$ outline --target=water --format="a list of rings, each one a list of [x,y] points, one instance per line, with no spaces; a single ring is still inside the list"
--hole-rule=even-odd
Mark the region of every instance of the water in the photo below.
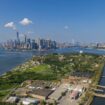
[[[15,52],[8,51],[0,50],[0,75],[7,71],[11,70],[13,68],[29,59],[34,55],[46,54],[51,53],[63,53],[68,52],[72,53],[75,52],[79,52],[81,49],[83,52],[97,54],[101,55],[105,54],[105,51],[103,50],[89,49],[82,48],[78,48],[74,47],[76,48],[70,48],[62,49],[52,50],[40,52],[36,51],[37,52],[27,51],[21,52],[17,52],[13,51]]]
[[[0,50],[0,75],[6,72],[7,71],[8,71],[17,66],[23,63],[29,59],[34,55],[41,55],[39,54],[43,55],[41,54],[51,53],[51,51],[44,52],[46,51],[42,52],[38,52],[26,51],[22,52],[24,51],[19,52],[18,50],[18,52],[14,51],[12,52],[10,51]]]
[[[104,105],[105,103],[105,98],[103,98],[95,97],[93,102],[92,105]],[[100,81],[99,85],[105,86],[105,77],[102,77]],[[101,75],[105,76],[105,65],[104,67],[103,74]],[[105,89],[104,92],[105,94]]]
[[[23,53],[21,52],[16,52],[2,51],[0,49],[0,75],[7,71],[8,71],[20,64],[24,62],[29,59],[32,55],[31,53],[26,53],[28,52]]]
[[[74,47],[76,48],[70,48],[62,49],[52,50],[40,52],[36,51],[38,52],[27,51],[23,52],[16,52],[6,51],[0,50],[0,75],[7,71],[8,71],[20,64],[23,63],[29,59],[34,55],[46,54],[53,53],[64,53],[68,52],[72,53],[76,52],[74,53],[79,53],[80,51],[81,50],[86,53],[90,53],[94,54],[105,55],[105,50],[88,49],[82,48],[78,48]],[[105,98],[101,98],[95,97],[93,102],[92,105],[104,105],[105,103]],[[102,78],[100,82],[101,85],[105,85],[105,78]],[[105,68],[103,74],[105,77]]]

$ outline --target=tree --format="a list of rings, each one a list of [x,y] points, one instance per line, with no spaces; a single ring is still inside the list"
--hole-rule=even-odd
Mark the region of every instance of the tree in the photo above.
[[[41,103],[41,105],[46,105],[46,101],[44,99]]]

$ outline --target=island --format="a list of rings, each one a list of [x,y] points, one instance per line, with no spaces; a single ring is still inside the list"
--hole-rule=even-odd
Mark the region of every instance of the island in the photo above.
[[[29,60],[23,64],[22,64],[18,66],[12,70],[7,72],[1,76],[0,77],[0,105],[90,105],[93,100],[94,96],[96,95],[95,92],[99,90],[98,88],[98,84],[103,70],[105,57],[101,55],[89,54],[87,54],[82,52],[80,53],[65,53],[61,54],[55,53],[46,55],[34,56]]]

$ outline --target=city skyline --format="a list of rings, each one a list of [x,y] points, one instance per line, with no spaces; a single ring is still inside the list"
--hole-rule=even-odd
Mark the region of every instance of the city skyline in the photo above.
[[[105,6],[105,1],[103,0],[77,0],[33,0],[29,1],[23,0],[0,0],[0,42],[5,42],[6,40],[15,39],[16,31],[20,31],[20,36],[23,37],[23,34],[27,34],[31,38],[41,37],[42,38],[50,38],[57,41],[62,42],[70,42],[73,40],[81,42],[105,42],[105,30],[104,32],[105,15],[104,13],[105,9],[104,4]]]
[[[10,39],[12,40],[8,40],[5,42],[0,44],[0,48],[4,49],[19,50],[43,50],[54,49],[58,48],[58,45],[56,41],[49,39],[41,39],[43,38],[34,39],[36,38],[32,39],[29,37],[28,38],[26,34],[24,34],[24,38],[22,40],[19,33],[17,30],[16,35],[16,39],[14,40]]]

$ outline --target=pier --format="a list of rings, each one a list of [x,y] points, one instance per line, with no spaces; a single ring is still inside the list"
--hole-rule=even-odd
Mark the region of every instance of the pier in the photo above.
[[[92,88],[90,89],[98,92],[103,92],[103,90],[101,89]]]
[[[103,94],[92,92],[93,95],[97,97],[105,98],[105,94]]]
[[[100,88],[104,88],[105,90],[105,86],[99,85],[95,85]]]
[[[95,87],[93,86],[93,88],[90,89],[94,91],[91,91],[91,93],[92,95],[97,97],[105,98],[105,93],[96,93],[96,92],[104,92],[104,90],[103,89],[105,89],[105,86],[102,86],[102,85],[97,85]],[[101,89],[98,89],[98,88],[101,88]],[[96,92],[94,92],[95,90]],[[96,87],[96,88],[95,88]]]

